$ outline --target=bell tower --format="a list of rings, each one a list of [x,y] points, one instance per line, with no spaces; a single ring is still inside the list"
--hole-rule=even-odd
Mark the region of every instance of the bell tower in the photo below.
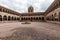
[[[29,12],[34,12],[34,8],[31,6],[29,6],[28,11]]]

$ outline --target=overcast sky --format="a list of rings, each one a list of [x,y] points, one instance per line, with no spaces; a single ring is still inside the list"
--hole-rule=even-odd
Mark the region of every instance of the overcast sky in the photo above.
[[[34,12],[36,12],[45,11],[51,4],[54,0],[0,0],[0,5],[4,6],[13,10],[20,12],[28,12],[28,8],[29,6],[33,6],[34,8]]]

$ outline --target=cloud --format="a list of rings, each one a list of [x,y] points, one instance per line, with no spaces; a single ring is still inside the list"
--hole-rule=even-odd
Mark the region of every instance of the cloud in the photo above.
[[[2,5],[13,10],[20,12],[29,12],[27,11],[29,6],[32,5],[34,8],[34,12],[36,12],[45,11],[51,4],[54,0],[0,0],[0,5]]]

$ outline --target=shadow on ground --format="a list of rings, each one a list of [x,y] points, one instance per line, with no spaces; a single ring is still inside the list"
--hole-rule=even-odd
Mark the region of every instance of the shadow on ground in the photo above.
[[[12,35],[4,38],[1,39],[3,40],[59,40],[59,38],[55,37],[50,37],[49,35],[45,35],[37,31],[33,28],[28,28],[24,27],[26,28],[19,28],[11,30],[11,31],[16,30]]]

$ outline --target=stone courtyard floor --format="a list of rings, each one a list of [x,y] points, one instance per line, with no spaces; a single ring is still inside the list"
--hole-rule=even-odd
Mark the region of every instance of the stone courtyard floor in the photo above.
[[[22,22],[12,22],[12,23],[0,23],[0,40],[60,40],[60,25],[57,24],[47,23],[47,22],[30,22],[31,24],[21,24]],[[16,38],[19,37],[19,38]],[[12,36],[12,35],[14,35]],[[37,36],[35,37],[35,36]],[[28,38],[27,38],[28,37]],[[19,39],[20,38],[20,39]]]

